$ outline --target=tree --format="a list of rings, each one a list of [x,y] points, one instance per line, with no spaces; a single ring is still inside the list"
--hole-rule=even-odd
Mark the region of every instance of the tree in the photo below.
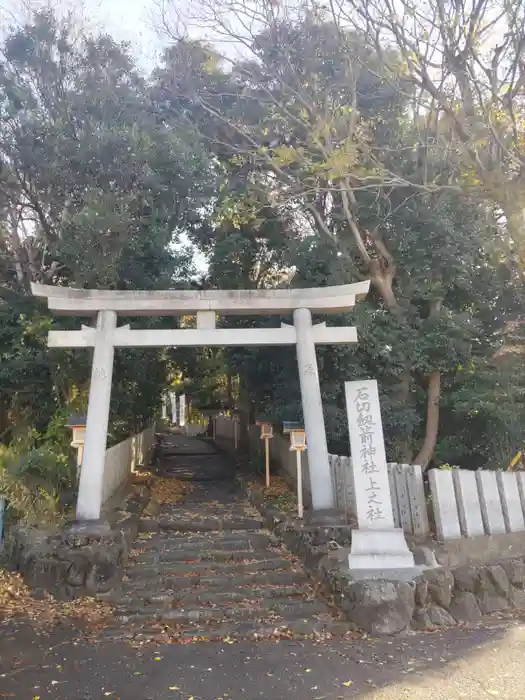
[[[5,42],[6,59],[0,75],[2,102],[0,118],[4,206],[6,210],[6,243],[12,255],[18,282],[27,286],[29,280],[66,281],[82,286],[135,286],[137,274],[149,276],[146,287],[168,281],[154,260],[170,258],[167,249],[176,227],[181,225],[187,212],[198,205],[206,168],[190,133],[164,128],[151,108],[145,83],[135,68],[127,49],[106,36],[73,39],[71,27],[58,23],[50,12],[35,15],[35,22],[14,32]],[[142,269],[135,269],[140,255]],[[87,247],[90,251],[89,259],[83,255]]]
[[[50,354],[45,343],[51,317],[28,296],[30,281],[87,287],[160,289],[185,284],[193,272],[191,256],[184,246],[174,246],[186,220],[207,201],[213,182],[213,172],[192,131],[165,126],[151,103],[148,86],[135,67],[129,49],[105,35],[89,37],[47,11],[37,14],[26,25],[13,29],[2,46],[5,59],[0,68],[0,209],[3,217],[0,232],[0,305],[2,376],[1,386],[4,423],[23,425],[20,412],[27,413],[27,423],[45,430],[45,420],[74,400],[85,407],[90,365],[87,353],[63,351]],[[123,351],[117,352],[111,433],[116,437],[134,430],[156,410],[161,390],[167,380],[167,360],[161,352]],[[54,326],[75,327],[77,320],[53,320]],[[148,373],[137,374],[137,364],[148,362]],[[146,318],[145,323],[152,325],[164,322]]]
[[[234,192],[240,181],[248,191],[254,218],[270,201],[295,241],[314,236],[332,249],[343,267],[345,282],[370,277],[373,284],[374,319],[389,317],[383,344],[393,348],[389,358],[389,391],[404,414],[404,446],[400,446],[401,456],[427,465],[433,457],[437,438],[443,370],[450,366],[442,357],[455,345],[455,310],[448,307],[459,266],[475,273],[480,248],[483,252],[495,230],[486,226],[486,211],[447,183],[459,176],[461,164],[451,151],[421,150],[418,131],[409,115],[412,97],[402,71],[403,55],[389,50],[390,65],[400,65],[395,80],[362,33],[352,32],[314,8],[294,12],[284,4],[277,7],[263,1],[250,4],[207,4],[213,30],[243,45],[244,56],[238,61],[219,54],[215,48],[182,39],[165,54],[166,69],[157,72],[157,86],[166,114],[195,123],[227,171],[227,181]],[[413,414],[424,390],[427,418],[422,435]],[[455,235],[455,227],[468,227],[468,236]],[[438,252],[447,256],[447,264],[438,259]],[[430,230],[427,242],[421,238]]]
[[[514,243],[523,251],[525,224],[525,134],[523,124],[524,110],[525,64],[523,60],[525,43],[525,8],[523,3],[490,2],[486,0],[427,0],[422,4],[407,0],[396,2],[389,0],[334,0],[331,4],[332,15],[340,25],[351,26],[361,31],[373,47],[390,84],[399,85],[400,76],[410,91],[414,119],[419,128],[421,149],[460,153],[462,167],[449,184],[459,191],[472,191],[493,204],[505,218],[504,222]],[[402,60],[393,64],[390,56],[393,49]]]

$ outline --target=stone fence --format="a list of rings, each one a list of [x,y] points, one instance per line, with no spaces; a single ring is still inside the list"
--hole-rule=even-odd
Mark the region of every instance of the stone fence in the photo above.
[[[514,472],[483,470],[474,471],[458,469],[448,470],[431,469],[429,473],[430,490],[438,540],[442,541],[464,537],[472,537],[525,531],[525,472]]]
[[[186,423],[182,429],[184,434],[189,437],[195,437],[202,434],[206,432],[207,427],[207,423]]]
[[[403,529],[406,533],[418,536],[426,536],[429,532],[429,524],[427,512],[427,504],[422,471],[419,465],[388,463],[387,465],[390,488],[390,493],[395,527]],[[355,513],[355,504],[352,463],[351,457],[333,455],[329,455],[332,479],[336,503],[336,507],[351,516]]]
[[[105,458],[102,503],[106,503],[117,490],[125,483],[136,468],[142,465],[148,464],[150,455],[155,441],[155,425],[153,424],[140,433],[134,435],[106,450]]]
[[[428,534],[429,530],[425,492],[421,467],[417,465],[406,465],[390,463],[388,469],[395,527],[401,527],[409,534],[424,536]],[[351,457],[333,455],[329,455],[329,460],[336,507],[351,518],[355,515],[355,503]],[[296,480],[296,454],[290,451],[289,440],[282,435],[276,435],[270,441],[270,458],[294,483]],[[234,421],[225,416],[218,416],[215,420],[215,433],[217,441],[227,449],[233,449],[234,433]],[[308,450],[302,454],[303,498],[305,504],[309,505],[311,501],[308,456]],[[249,426],[249,441],[252,454],[262,455],[264,451],[264,441],[260,439],[260,430],[258,426]]]

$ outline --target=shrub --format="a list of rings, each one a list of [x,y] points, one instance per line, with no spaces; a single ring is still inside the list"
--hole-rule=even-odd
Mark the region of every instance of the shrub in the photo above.
[[[18,520],[32,524],[40,524],[56,522],[64,515],[64,496],[72,487],[72,472],[67,456],[58,454],[47,448],[32,449],[22,455],[14,449],[0,446],[0,491],[7,496],[8,503],[6,517],[8,521]]]

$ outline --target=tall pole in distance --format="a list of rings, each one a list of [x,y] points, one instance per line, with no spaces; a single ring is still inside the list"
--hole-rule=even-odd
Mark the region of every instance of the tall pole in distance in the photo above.
[[[238,450],[239,436],[239,423],[238,419],[234,418],[234,426],[233,424],[234,430],[234,446],[236,452]]]

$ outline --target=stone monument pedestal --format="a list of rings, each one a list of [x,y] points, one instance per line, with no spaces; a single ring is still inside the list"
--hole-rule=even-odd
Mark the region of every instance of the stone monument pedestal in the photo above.
[[[350,570],[375,570],[402,569],[413,569],[415,565],[413,554],[409,549],[402,529],[393,528],[388,530],[370,529],[353,530],[351,548],[348,560]]]

